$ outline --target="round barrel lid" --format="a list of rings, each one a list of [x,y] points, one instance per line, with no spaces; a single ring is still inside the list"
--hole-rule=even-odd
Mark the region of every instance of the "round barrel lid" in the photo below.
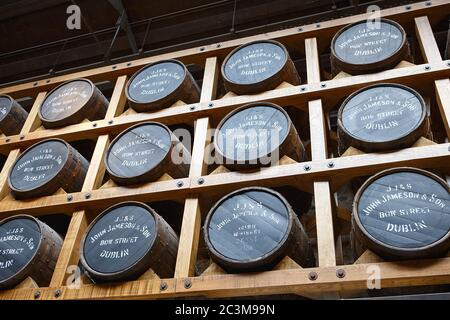
[[[69,152],[68,146],[63,140],[55,139],[50,139],[36,144],[25,150],[22,154],[16,161],[9,172],[8,181],[11,188],[18,191],[30,191],[42,186],[52,180],[60,171],[64,166],[68,158]]]
[[[426,116],[426,109],[424,100],[417,92],[408,87],[394,84],[381,84],[368,87],[358,91],[350,96],[343,104],[339,111],[338,119],[341,129],[357,140],[365,142],[376,143],[394,141],[404,137],[417,129],[423,122]]]
[[[376,22],[361,21],[345,27],[338,32],[333,39],[331,47],[333,55],[342,62],[351,65],[366,65],[375,64],[387,60],[397,53],[403,46],[406,40],[405,33],[402,27],[395,22],[386,19],[382,19]]]
[[[133,178],[138,177],[152,170],[166,158],[171,148],[171,134],[168,128],[162,124],[152,122],[150,123],[145,123],[134,126],[121,133],[119,136],[114,139],[109,148],[105,159],[108,172],[115,177],[126,178]]]
[[[255,84],[263,81],[273,76],[282,69],[286,62],[288,57],[287,52],[283,45],[277,42],[269,41],[259,41],[243,45],[232,51],[226,59],[222,66],[222,73],[225,79],[230,82],[243,85],[250,84]]]
[[[150,208],[144,204],[135,202],[126,202],[109,208],[102,213],[93,221],[83,239],[82,245],[81,260],[85,268],[97,274],[109,274],[123,272],[134,266],[139,261],[149,252],[153,245],[156,233],[156,222]]]
[[[284,199],[277,193],[265,188],[249,188],[236,191],[224,197],[212,208],[207,217],[204,229],[206,242],[212,253],[222,259],[240,262],[249,262],[257,260],[269,255],[278,248],[286,241],[291,225],[291,214]]]
[[[448,187],[445,182],[436,176],[423,170],[408,168],[397,168],[384,171],[369,179],[361,188],[356,196],[358,200],[354,205],[354,214],[357,224],[367,238],[378,245],[380,251],[387,247],[397,252],[421,249],[431,246],[448,235],[450,230],[450,196]]]
[[[7,115],[10,111],[12,106],[12,99],[8,96],[4,95],[0,95],[0,121],[2,121]]]
[[[17,216],[15,217],[6,219],[0,223],[0,283],[12,278],[25,268],[33,259],[40,245],[41,239],[41,231],[39,226],[33,218],[24,216]],[[24,279],[17,279],[19,282]]]
[[[84,79],[77,79],[62,84],[51,91],[46,97],[40,107],[39,112],[40,117],[46,121],[59,121],[67,118],[80,111],[87,103],[93,95],[94,86],[90,80]]]
[[[160,100],[172,94],[184,81],[186,74],[186,68],[181,62],[174,60],[166,60],[151,64],[138,71],[129,81],[126,90],[126,94],[128,99],[137,103],[141,103],[146,104]]]
[[[215,142],[216,150],[220,153],[227,159],[240,162],[248,162],[268,155],[278,148],[286,138],[290,130],[290,119],[286,112],[278,106],[268,103],[257,103],[244,106],[232,112],[223,119],[216,130],[214,142]]]

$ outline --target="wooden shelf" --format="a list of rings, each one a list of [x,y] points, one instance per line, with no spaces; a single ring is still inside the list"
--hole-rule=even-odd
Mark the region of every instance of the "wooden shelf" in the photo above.
[[[431,27],[447,17],[450,10],[450,0],[435,0],[412,4],[408,10],[403,6],[382,10],[381,15],[399,22],[411,36],[416,35],[425,63],[372,74],[339,78],[322,81],[318,54],[329,47],[332,36],[343,26],[368,17],[364,14],[249,37],[193,48],[0,89],[0,93],[8,94],[16,98],[31,96],[35,101],[22,132],[18,136],[0,136],[0,150],[7,158],[0,175],[0,218],[22,213],[34,215],[66,213],[71,215],[71,220],[50,286],[45,288],[26,286],[0,292],[0,299],[152,299],[194,296],[219,297],[267,295],[289,293],[318,298],[324,292],[340,293],[367,289],[368,267],[380,267],[382,288],[442,284],[450,284],[450,257],[431,260],[394,262],[373,261],[343,265],[336,247],[340,230],[336,225],[333,193],[353,177],[375,173],[383,169],[399,166],[412,166],[422,168],[450,168],[450,143],[427,145],[386,153],[357,154],[344,157],[331,158],[327,143],[330,137],[326,117],[328,112],[340,99],[361,88],[376,83],[391,82],[412,86],[426,84],[433,88],[440,114],[448,137],[450,136],[450,61],[444,61],[440,55]],[[291,185],[314,194],[318,258],[317,268],[280,268],[265,272],[246,274],[206,273],[200,276],[194,274],[201,228],[202,211],[201,200],[212,194],[224,194],[238,188],[256,185],[269,187]],[[109,206],[125,200],[149,201],[176,200],[185,202],[175,274],[171,279],[150,278],[127,282],[97,285],[86,284],[73,288],[68,285],[68,267],[78,263],[80,240],[88,225],[87,213],[101,206]],[[309,114],[312,161],[279,165],[249,173],[225,172],[209,175],[204,161],[211,138],[210,126],[229,112],[245,103],[267,101],[284,106],[293,105]],[[113,186],[101,189],[105,171],[103,160],[104,154],[110,143],[110,134],[116,134],[133,125],[150,120],[158,121],[168,125],[186,123],[195,124],[192,158],[189,176],[183,179],[163,180],[134,187]],[[71,141],[90,139],[96,142],[87,177],[81,192],[66,194],[57,194],[27,201],[16,201],[8,196],[7,174],[22,149],[44,139],[56,137]],[[285,86],[255,95],[216,97],[220,64],[227,53],[241,44],[261,39],[274,39],[301,52],[306,56],[307,70],[307,82],[297,86]],[[205,67],[200,102],[192,104],[180,104],[152,113],[124,113],[126,102],[124,91],[127,78],[144,65],[166,58],[176,58],[185,63],[195,63]],[[79,77],[86,77],[93,81],[114,80],[115,86],[105,119],[73,125],[58,129],[39,129],[38,109],[47,92],[62,82]],[[335,275],[339,269],[344,270],[345,277]],[[310,272],[317,273],[317,279],[311,281]],[[341,209],[341,217],[349,215]]]

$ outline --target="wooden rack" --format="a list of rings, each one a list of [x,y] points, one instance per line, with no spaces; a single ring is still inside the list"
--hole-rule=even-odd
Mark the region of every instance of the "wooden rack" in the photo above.
[[[384,262],[367,252],[354,264],[340,266],[335,242],[338,231],[335,216],[333,192],[353,177],[375,173],[383,169],[398,166],[412,166],[421,168],[446,167],[450,159],[450,143],[435,144],[405,149],[392,153],[364,154],[330,158],[327,146],[329,137],[326,114],[338,99],[373,83],[390,82],[413,86],[418,83],[432,85],[447,135],[450,138],[450,62],[442,59],[431,27],[449,16],[450,0],[435,0],[382,10],[382,16],[399,22],[410,36],[416,34],[425,63],[379,73],[322,81],[318,54],[329,46],[333,36],[342,26],[367,18],[368,14],[363,14],[179,51],[0,89],[0,93],[8,94],[15,98],[30,96],[36,99],[20,135],[0,138],[0,151],[7,159],[0,175],[0,218],[21,213],[36,215],[55,213],[71,214],[71,220],[50,286],[44,289],[24,285],[19,288],[0,292],[0,299],[151,299],[193,296],[218,297],[268,295],[289,293],[315,297],[332,294],[337,297],[348,291],[366,289],[370,266],[380,267],[382,288],[442,284],[450,283],[450,257],[430,260],[395,262]],[[318,259],[316,268],[304,269],[287,262],[271,271],[251,274],[229,274],[211,271],[194,277],[202,215],[200,202],[202,195],[226,192],[253,185],[268,186],[292,185],[314,194]],[[68,266],[78,264],[80,240],[88,225],[86,210],[127,200],[146,201],[184,199],[184,210],[175,275],[169,279],[152,278],[120,283],[98,285],[86,284],[77,289],[66,286]],[[295,105],[308,113],[311,130],[311,161],[275,166],[253,173],[225,172],[207,176],[207,166],[203,161],[210,138],[208,131],[211,121],[244,104],[257,101],[268,101],[281,105]],[[133,188],[120,187],[100,188],[105,171],[103,157],[110,142],[109,133],[118,133],[128,127],[147,120],[153,120],[168,124],[195,122],[195,133],[189,177],[184,179],[158,181]],[[8,196],[7,173],[23,148],[49,137],[58,137],[68,141],[84,139],[97,139],[83,191],[71,194],[57,194],[27,201],[16,201]],[[306,55],[307,83],[297,86],[285,86],[259,94],[216,99],[216,92],[219,76],[220,64],[226,54],[238,45],[260,39],[273,39],[295,48]],[[205,66],[200,101],[194,104],[174,106],[157,112],[122,115],[126,102],[124,91],[128,77],[144,65],[166,58],[176,58],[187,64],[194,63]],[[36,130],[40,125],[38,109],[48,91],[62,82],[84,76],[93,81],[115,81],[115,86],[105,119],[51,130]]]

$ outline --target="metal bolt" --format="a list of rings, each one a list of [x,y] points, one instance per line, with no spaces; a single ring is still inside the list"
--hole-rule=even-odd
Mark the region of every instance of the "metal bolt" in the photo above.
[[[311,166],[309,165],[305,165],[304,167],[304,171],[310,171],[311,170]]]
[[[195,110],[196,106],[195,108],[195,105],[191,105],[193,106],[190,106],[190,110]]]
[[[303,30],[303,27],[299,27],[298,30],[300,32],[304,31]]]
[[[117,68],[117,66],[112,66],[112,68],[113,70]]]
[[[205,182],[204,178],[199,178],[197,181],[199,185],[203,184]]]
[[[334,162],[330,162],[327,164],[328,168],[333,168],[335,166]]]
[[[34,294],[34,299],[39,299],[41,296],[41,292],[40,291],[36,291]]]
[[[50,83],[51,81],[50,80],[46,80],[46,83]]]
[[[346,274],[345,272],[346,271],[342,269],[338,269],[336,272],[336,276],[339,278],[344,278]]]
[[[318,276],[319,275],[315,272],[313,271],[311,272],[310,272],[308,276],[309,280],[313,281],[317,280]]]
[[[32,86],[37,86],[38,84],[38,82],[36,82],[32,84],[34,85]]]
[[[97,123],[93,123],[92,125],[94,128],[97,127]]]
[[[20,137],[20,140],[22,140],[26,137],[24,135],[20,135],[19,139]]]
[[[426,70],[430,70],[432,68],[429,66],[425,66],[424,70],[425,69]]]
[[[108,124],[112,125],[110,124],[113,124],[113,120],[109,120],[108,123]]]
[[[302,87],[299,89],[303,92],[307,90],[307,88],[306,87]]]
[[[411,8],[411,6],[409,5],[405,7],[406,10],[410,10]]]
[[[316,24],[316,27],[319,28],[321,27],[321,24]]]
[[[327,85],[324,83],[322,83],[321,86],[321,88],[326,88]]]
[[[217,44],[217,46],[215,47],[220,48],[221,46],[221,44]]]
[[[166,282],[162,282],[160,285],[160,290],[163,291],[167,289],[167,287],[168,287]]]
[[[446,63],[448,64],[446,65],[450,66],[450,61]]]
[[[214,104],[213,103],[209,103],[208,106],[210,108],[214,106]]]
[[[448,150],[450,153],[450,147],[449,145]]]
[[[87,193],[86,195],[85,193],[85,199],[90,199],[91,197],[91,193]]]
[[[6,140],[6,142],[10,142],[10,138],[6,138],[5,142]]]
[[[206,48],[202,47],[201,46],[200,51],[204,51],[205,49]]]
[[[426,1],[426,6],[431,6],[432,4],[431,0],[430,2],[429,0],[427,3]]]
[[[67,197],[67,201],[69,201],[69,202],[73,200],[73,196],[72,195],[68,195]]]
[[[177,183],[177,187],[182,187],[184,185],[183,181],[178,181]]]
[[[128,63],[127,64],[128,67],[132,65],[132,63],[130,62]]]
[[[184,287],[187,289],[191,288],[192,284],[191,280],[189,279],[185,279],[184,282]]]
[[[61,296],[62,292],[60,289],[56,289],[58,290],[55,290],[54,297],[57,298]]]

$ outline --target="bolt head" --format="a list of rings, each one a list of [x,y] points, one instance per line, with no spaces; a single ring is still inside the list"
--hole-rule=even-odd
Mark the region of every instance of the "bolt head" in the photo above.
[[[409,5],[405,7],[406,10],[410,10],[411,9],[411,5],[410,7]]]
[[[34,294],[34,299],[39,299],[41,296],[41,292],[40,291],[36,291]]]
[[[22,140],[26,137],[24,135],[20,135],[19,139],[20,137],[20,140]]]
[[[68,195],[67,197],[67,201],[72,201],[73,200],[73,196],[72,195]]]
[[[309,165],[305,165],[304,167],[304,171],[310,171],[311,170],[311,166]]]
[[[210,106],[210,108],[214,106],[214,104],[213,103],[209,103],[208,106],[209,108]]]
[[[55,290],[54,297],[57,298],[61,296],[62,292],[60,289],[56,289],[58,290]]]
[[[425,70],[429,70],[432,68],[429,66],[425,66],[424,68]]]
[[[336,276],[339,278],[344,278],[346,274],[345,272],[346,271],[342,269],[338,269],[336,272]]]
[[[191,288],[192,284],[191,280],[189,279],[185,279],[184,282],[184,287],[187,289]]]
[[[300,32],[304,31],[303,30],[303,27],[299,27],[298,30]]]
[[[198,184],[202,185],[200,184],[203,184],[205,182],[204,178],[200,178],[197,180]]]
[[[4,141],[6,142],[10,142],[10,138],[8,138]]]
[[[113,124],[113,120],[109,120],[108,123],[108,124],[112,125],[110,124]]]
[[[332,162],[330,162],[327,164],[328,168],[332,168],[336,165]]]
[[[188,108],[191,110],[195,110],[196,107],[193,105]]]
[[[313,281],[317,280],[318,276],[319,275],[315,272],[313,271],[311,272],[310,272],[308,276],[309,280]]]
[[[97,127],[97,123],[93,123],[92,125],[94,128]]]
[[[183,181],[178,181],[177,183],[177,187],[182,187],[184,185]]]
[[[163,291],[167,289],[167,287],[168,287],[166,282],[162,282],[160,285],[160,290]]]
[[[91,194],[90,193],[86,193],[88,194],[85,194],[85,199],[90,199],[91,198]]]

